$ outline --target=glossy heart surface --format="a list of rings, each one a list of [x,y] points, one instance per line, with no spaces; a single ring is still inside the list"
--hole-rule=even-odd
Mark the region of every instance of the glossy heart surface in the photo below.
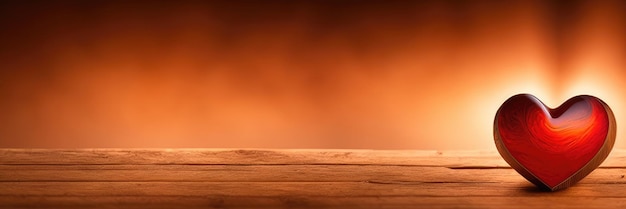
[[[519,173],[531,182],[538,186],[552,191],[565,188],[579,181],[600,165],[608,155],[613,146],[615,138],[615,120],[612,112],[606,103],[595,97],[586,95],[577,96],[568,100],[556,109],[550,109],[534,96],[527,94],[520,94],[512,97],[503,103],[496,115],[494,123],[494,139],[499,152],[505,160]]]

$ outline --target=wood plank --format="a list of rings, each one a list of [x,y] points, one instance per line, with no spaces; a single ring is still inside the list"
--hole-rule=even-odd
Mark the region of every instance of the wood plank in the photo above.
[[[270,208],[293,207],[378,208],[382,207],[459,208],[626,208],[626,164],[626,150],[615,150],[601,167],[573,187],[557,192],[544,192],[531,185],[505,163],[495,151],[456,151],[452,152],[397,150],[272,150],[189,149],[175,150],[141,149],[133,150],[111,149],[57,150],[0,149],[0,208],[200,208],[242,207],[247,208],[266,207]]]
[[[346,197],[376,197],[383,198],[388,196],[443,197],[497,197],[520,196],[542,196],[546,195],[555,196],[580,197],[619,197],[626,198],[626,184],[578,184],[566,190],[551,193],[538,191],[536,187],[527,182],[509,183],[447,183],[443,182],[431,183],[397,182],[387,181],[389,182],[0,182],[0,196],[22,195],[27,196],[230,196],[234,197],[241,196],[255,196],[272,197],[295,196]]]
[[[443,167],[357,165],[260,165],[250,166],[216,165],[197,165],[193,166],[177,165],[67,165],[63,166],[45,165],[0,165],[0,182],[44,182],[48,181],[53,182],[126,182],[130,181],[139,182],[165,181],[176,182],[332,182],[392,181],[415,182],[492,182],[523,182],[526,180],[511,168],[497,169],[452,169]],[[620,183],[626,183],[626,169],[611,168],[613,169],[599,168],[579,183],[611,184]]]
[[[278,165],[287,164],[310,165],[316,164],[359,165],[410,165],[456,167],[509,167],[495,150],[489,151],[440,151],[406,150],[277,150],[263,149],[259,150],[247,149],[117,149],[84,149],[66,150],[44,149],[0,149],[0,165],[21,164],[91,164],[95,165],[102,164],[114,165],[131,164],[135,165],[150,164],[162,165],[167,164],[230,165],[252,165],[271,164]],[[600,167],[626,167],[626,150],[615,149]]]
[[[617,208],[626,208],[626,202],[623,198],[605,197],[579,197],[575,198],[545,195],[537,197],[425,197],[403,196],[391,196],[383,198],[361,197],[331,197],[299,196],[284,196],[280,198],[248,196],[239,196],[235,197],[227,196],[195,197],[185,196],[159,196],[158,198],[146,196],[92,196],[88,197],[48,196],[0,196],[0,205],[4,208],[129,208],[148,208],[152,209],[169,208],[430,208],[434,209],[443,208],[485,208],[504,209],[525,207],[530,208],[570,208],[574,209]]]
[[[353,164],[366,165],[370,164],[440,166],[444,165],[451,166],[473,165],[480,166],[507,166],[501,158],[495,158],[497,153],[491,151],[447,152],[416,150],[260,150],[240,149],[236,150],[228,149],[177,149],[173,150],[153,149],[124,149],[120,150],[112,149],[51,150],[45,149],[0,149],[0,164],[130,164],[138,165],[147,164],[187,164],[210,165],[249,165],[272,164],[278,165],[289,164],[309,165],[314,164]],[[475,160],[469,161],[465,156],[471,156],[481,161],[477,165]]]

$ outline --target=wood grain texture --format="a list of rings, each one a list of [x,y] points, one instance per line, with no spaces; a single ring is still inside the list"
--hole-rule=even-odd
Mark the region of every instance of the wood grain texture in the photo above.
[[[0,149],[0,208],[256,208],[453,208],[626,208],[626,150],[614,150],[606,161],[586,178],[570,188],[556,192],[545,192],[537,189],[507,165],[495,151],[461,151],[449,152],[402,150],[394,151],[364,150],[277,150],[181,149],[171,150],[147,149],[123,150],[115,149],[51,150]]]

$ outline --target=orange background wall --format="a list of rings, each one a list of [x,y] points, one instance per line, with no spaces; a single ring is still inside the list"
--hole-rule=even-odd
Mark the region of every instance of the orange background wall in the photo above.
[[[617,148],[624,148],[626,94],[626,3],[621,1],[266,1],[93,1],[1,1],[0,7],[0,147],[53,148],[225,147],[266,148],[361,148],[384,149],[493,149],[492,125],[495,112],[503,101],[516,93],[532,93],[554,108],[568,98],[580,94],[590,94],[600,97],[612,107],[617,117],[618,129]]]

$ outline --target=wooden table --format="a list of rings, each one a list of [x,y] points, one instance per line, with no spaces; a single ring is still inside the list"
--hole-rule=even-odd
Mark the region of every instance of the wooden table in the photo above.
[[[508,166],[495,151],[463,151],[451,152],[400,150],[396,151],[368,150],[299,150],[205,149],[108,149],[54,150],[0,149],[0,208],[182,208],[257,207],[280,208],[287,207],[388,208],[626,208],[626,150],[614,150],[602,166],[573,187],[557,192],[544,192],[537,189]]]

